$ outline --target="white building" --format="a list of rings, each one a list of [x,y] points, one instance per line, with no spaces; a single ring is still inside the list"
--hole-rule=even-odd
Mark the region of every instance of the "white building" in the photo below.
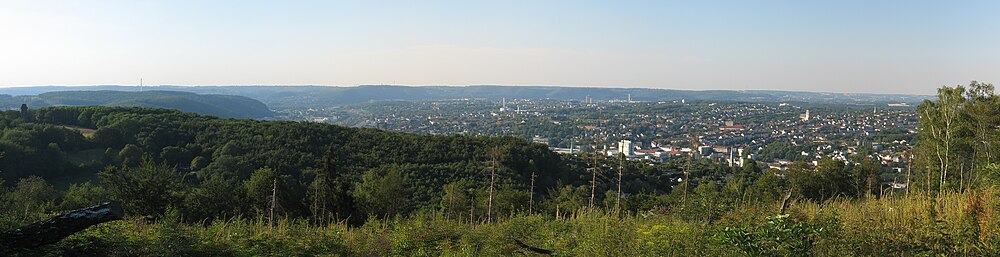
[[[619,151],[627,156],[633,156],[634,154],[634,143],[629,140],[621,140],[619,143],[618,147]]]
[[[543,137],[537,135],[532,138],[532,142],[537,143],[548,145],[550,145],[551,140],[549,138]]]

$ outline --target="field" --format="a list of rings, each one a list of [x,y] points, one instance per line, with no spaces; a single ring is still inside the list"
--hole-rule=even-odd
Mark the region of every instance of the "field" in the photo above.
[[[77,131],[81,133],[85,138],[92,139],[96,132],[96,130],[87,128],[83,128],[72,126],[57,126],[64,128]]]

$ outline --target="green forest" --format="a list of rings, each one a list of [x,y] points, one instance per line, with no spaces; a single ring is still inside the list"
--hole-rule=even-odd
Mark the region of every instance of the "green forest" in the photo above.
[[[123,203],[126,219],[97,225],[57,243],[35,249],[0,249],[1,255],[198,256],[500,256],[540,254],[528,248],[540,248],[561,256],[689,256],[1000,255],[999,220],[993,212],[1000,202],[1000,162],[993,149],[1000,140],[1000,101],[992,85],[974,82],[967,86],[942,87],[936,99],[919,105],[920,125],[909,169],[905,169],[906,189],[883,187],[886,170],[873,158],[860,153],[847,162],[823,159],[814,166],[802,161],[781,172],[750,161],[742,167],[730,167],[707,160],[675,159],[665,164],[592,155],[559,155],[540,144],[513,137],[423,135],[304,122],[228,119],[171,110],[135,107],[56,107],[0,113],[0,231],[7,231],[71,210],[111,200]]]
[[[90,91],[83,87],[84,91],[63,91],[47,92],[36,95],[0,95],[0,106],[8,108],[19,108],[21,104],[26,104],[30,107],[69,106],[135,106],[172,109],[226,118],[264,118],[276,116],[263,102],[246,97],[230,95],[206,94],[199,94],[187,92],[151,90],[145,91],[122,91],[100,90]]]

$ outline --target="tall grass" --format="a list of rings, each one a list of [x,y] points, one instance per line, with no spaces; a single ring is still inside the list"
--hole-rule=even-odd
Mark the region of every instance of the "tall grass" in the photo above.
[[[999,255],[1000,241],[990,234],[995,230],[999,218],[985,211],[999,204],[987,198],[988,202],[980,202],[983,196],[991,196],[995,194],[994,190],[987,189],[982,191],[963,193],[949,193],[938,196],[915,194],[910,196],[875,199],[833,201],[821,204],[809,202],[797,204],[791,211],[805,222],[815,222],[833,219],[839,224],[839,230],[836,237],[823,242],[824,253],[831,255],[847,252],[869,255],[935,255],[939,254],[952,255]]]
[[[182,223],[171,217],[152,223],[136,218],[98,225],[52,246],[22,255],[60,255],[75,254],[113,256],[441,256],[491,256],[538,255],[516,245],[514,239],[535,247],[552,250],[557,256],[726,256],[761,255],[863,256],[1000,255],[1000,242],[994,234],[1000,221],[991,211],[998,203],[993,190],[965,193],[951,193],[938,196],[918,195],[863,199],[841,199],[823,203],[797,202],[792,204],[785,215],[775,215],[776,207],[770,204],[744,207],[727,212],[720,220],[710,221],[687,220],[673,214],[617,214],[584,209],[559,218],[540,215],[516,215],[494,223],[472,223],[447,219],[438,214],[426,213],[407,218],[371,219],[359,228],[340,223],[323,226],[310,225],[307,221],[286,219],[269,226],[262,218],[236,218],[198,224]]]

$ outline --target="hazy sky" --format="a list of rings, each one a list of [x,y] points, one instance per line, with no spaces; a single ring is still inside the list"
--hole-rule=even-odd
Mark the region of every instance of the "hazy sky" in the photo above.
[[[141,77],[149,85],[167,84],[180,85],[347,85],[370,84],[431,85],[495,84],[500,85],[550,85],[700,89],[771,89],[846,92],[911,93],[929,94],[942,85],[965,84],[972,80],[1000,83],[1000,1],[562,1],[540,0],[512,1],[195,1],[49,1],[0,1],[0,85],[48,85],[137,84]]]

